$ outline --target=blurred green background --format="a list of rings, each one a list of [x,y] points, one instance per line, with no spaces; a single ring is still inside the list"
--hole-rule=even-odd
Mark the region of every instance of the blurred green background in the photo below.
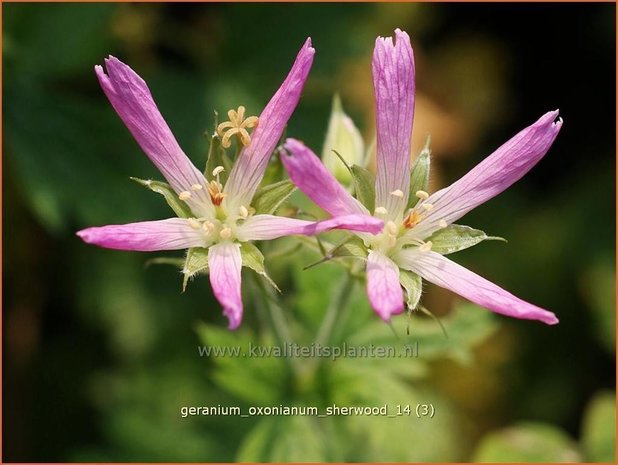
[[[614,461],[615,387],[615,4],[241,4],[4,4],[3,13],[3,461],[330,461]],[[549,155],[520,183],[465,217],[462,222],[508,239],[508,244],[492,242],[459,253],[453,258],[520,296],[555,312],[562,322],[554,327],[497,317],[428,285],[424,304],[442,317],[450,338],[446,339],[432,320],[413,316],[408,337],[406,316],[396,320],[399,338],[419,341],[419,359],[344,359],[320,362],[309,377],[282,359],[200,359],[196,345],[268,343],[272,335],[262,326],[255,279],[244,278],[246,314],[241,330],[230,334],[205,277],[198,277],[182,295],[180,274],[171,267],[143,266],[150,255],[104,250],[83,244],[73,233],[86,226],[170,217],[165,203],[127,178],[131,176],[160,178],[109,105],[94,76],[93,66],[112,53],[145,77],[162,112],[185,150],[200,168],[208,152],[203,130],[212,128],[212,113],[243,105],[256,115],[282,80],[303,40],[310,35],[317,53],[309,81],[287,131],[320,151],[335,91],[369,142],[373,136],[373,101],[369,60],[376,35],[389,35],[396,26],[409,32],[415,49],[418,93],[414,137],[415,154],[431,132],[434,152],[433,190],[458,178],[509,137],[550,109],[560,108],[565,124]],[[297,342],[309,344],[344,272],[332,263],[301,272],[317,256],[308,251],[280,256],[293,245],[288,239],[265,246],[270,273],[284,291],[282,307]],[[179,416],[181,405],[381,405],[385,403],[434,403],[436,418],[186,417]],[[360,284],[355,285],[347,322],[334,332],[333,343],[397,345],[401,342],[370,310]]]

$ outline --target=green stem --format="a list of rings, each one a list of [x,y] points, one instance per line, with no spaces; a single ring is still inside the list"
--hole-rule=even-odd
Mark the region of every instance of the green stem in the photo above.
[[[265,308],[277,343],[281,346],[286,343],[292,343],[293,339],[284,314],[280,306],[278,305],[272,292],[257,274],[251,273],[260,292],[263,308]],[[292,370],[297,373],[301,370],[297,360],[292,357],[287,357]]]
[[[354,283],[353,279],[349,273],[346,273],[345,278],[340,282],[338,287],[336,288],[321,325],[320,326],[316,339],[316,344],[324,345],[328,342],[335,326],[338,317],[346,306],[349,297]]]
[[[345,310],[354,284],[354,277],[347,272],[344,278],[335,289],[331,300],[318,331],[315,342],[316,345],[323,346],[330,342],[333,331],[337,325],[337,322],[341,322],[341,315],[346,314]],[[304,367],[305,376],[310,378],[315,374],[320,362],[320,358],[312,358]]]

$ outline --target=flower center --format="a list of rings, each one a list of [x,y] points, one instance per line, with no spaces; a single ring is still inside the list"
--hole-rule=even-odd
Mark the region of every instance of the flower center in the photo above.
[[[229,121],[223,122],[217,126],[217,132],[221,139],[221,146],[228,149],[231,145],[231,138],[236,134],[243,146],[247,146],[250,142],[251,139],[247,129],[255,127],[258,123],[258,117],[252,116],[244,118],[245,112],[245,106],[239,106],[237,111],[232,109],[228,111],[228,115]]]

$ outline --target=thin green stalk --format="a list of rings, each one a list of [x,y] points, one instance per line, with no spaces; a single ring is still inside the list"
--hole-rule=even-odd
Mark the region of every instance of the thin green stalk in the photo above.
[[[260,292],[262,304],[269,318],[277,344],[282,347],[284,344],[293,342],[292,335],[284,314],[281,308],[275,300],[272,292],[257,274],[252,273],[253,278]],[[301,370],[297,360],[292,357],[285,358],[289,361],[292,370],[297,373]]]

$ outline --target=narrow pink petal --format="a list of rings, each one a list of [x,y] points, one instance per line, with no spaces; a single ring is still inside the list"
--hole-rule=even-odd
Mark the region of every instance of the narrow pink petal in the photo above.
[[[122,225],[111,225],[99,227],[91,227],[77,232],[77,234],[84,242],[106,248],[121,250],[142,251],[179,250],[194,247],[204,247],[206,243],[204,233],[200,230],[193,229],[185,219],[176,218],[162,220],[141,222]]]
[[[404,297],[402,288],[399,279],[399,268],[392,260],[380,252],[374,251],[369,252],[366,271],[367,273],[367,289],[369,300],[373,308],[376,312],[383,320],[388,322],[392,315],[403,313],[404,308]]]
[[[439,286],[450,290],[479,305],[497,313],[515,318],[537,320],[552,325],[558,323],[558,318],[551,312],[524,301],[513,295],[482,277],[448,259],[437,253],[431,251],[423,252],[416,249],[408,249],[400,252],[396,260],[402,268],[415,272],[425,279]]]
[[[291,235],[302,235],[313,236],[332,229],[343,229],[360,232],[368,232],[374,234],[381,232],[383,227],[383,221],[368,215],[360,214],[340,216],[317,222],[308,221],[271,215],[256,215],[251,217],[243,224],[238,229],[236,234],[239,240],[243,241],[250,240],[268,240]]]
[[[282,135],[288,121],[296,107],[312,64],[315,51],[311,46],[311,40],[308,38],[298,54],[291,70],[285,80],[266,106],[259,117],[259,121],[251,136],[251,142],[241,152],[231,172],[225,187],[225,192],[229,196],[226,202],[234,202],[239,205],[232,205],[232,211],[236,206],[249,204],[263,176],[270,157]]]
[[[210,282],[215,296],[223,308],[223,312],[229,321],[229,329],[233,330],[238,328],[242,319],[243,309],[241,294],[241,269],[242,265],[240,247],[239,243],[223,242],[210,247],[208,253],[208,261]]]
[[[145,81],[128,66],[116,58],[110,56],[105,62],[107,75],[101,66],[95,66],[95,71],[103,90],[114,108],[142,149],[177,193],[184,191],[191,191],[191,186],[195,184],[205,185],[206,182],[203,175],[192,163],[181,149],[156,105]],[[211,210],[210,200],[204,191],[193,192],[193,198],[188,201],[191,207],[195,206],[200,214],[204,209]]]
[[[282,162],[294,184],[321,208],[332,216],[352,214],[368,214],[367,209],[346,190],[338,182],[322,163],[318,156],[301,142],[297,140],[289,138],[285,143],[280,156]]]
[[[499,194],[521,178],[533,167],[538,163],[547,152],[557,136],[562,124],[562,120],[555,121],[558,114],[557,110],[545,114],[538,121],[520,132],[504,144],[465,175],[453,184],[434,193],[425,202],[433,204],[433,208],[421,224],[435,225],[439,220],[444,220],[449,224],[455,221],[479,205]]]
[[[388,212],[388,218],[394,219],[403,212],[408,200],[410,173],[410,143],[414,113],[415,91],[415,68],[414,57],[408,34],[398,29],[395,32],[395,39],[378,37],[375,44],[372,68],[376,107],[377,152],[376,207],[385,207]],[[389,193],[399,190],[403,193],[403,197],[394,196]]]

